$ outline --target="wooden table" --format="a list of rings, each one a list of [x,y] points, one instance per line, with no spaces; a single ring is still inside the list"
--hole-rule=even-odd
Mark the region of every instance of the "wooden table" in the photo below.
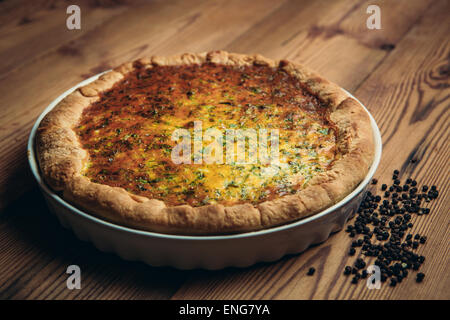
[[[450,299],[449,254],[449,144],[450,0],[334,1],[279,0],[243,1],[170,0],[166,1],[76,1],[81,9],[81,30],[67,30],[66,25],[66,3],[59,1],[12,1],[0,2],[0,208],[0,298],[27,299],[324,299]],[[423,283],[416,284],[412,275],[394,289],[384,284],[380,290],[368,290],[364,284],[352,285],[348,278],[341,276],[344,266],[352,264],[355,258],[346,254],[351,240],[344,231],[335,234],[329,240],[298,255],[286,257],[275,263],[260,264],[244,269],[232,268],[220,271],[181,271],[170,268],[153,268],[140,263],[125,262],[113,255],[99,252],[92,245],[77,240],[71,232],[63,229],[49,212],[31,177],[26,160],[26,140],[36,118],[54,98],[80,81],[123,62],[146,55],[204,51],[213,49],[262,54],[272,58],[285,58],[308,65],[354,94],[368,107],[381,129],[384,146],[382,160],[375,177],[382,181],[390,181],[393,169],[398,168],[402,179],[412,176],[421,183],[438,186],[440,197],[432,203],[430,216],[414,217],[414,232],[428,234],[428,242],[418,251],[428,258],[420,270],[427,274]],[[66,289],[66,267],[72,264],[80,265],[82,272],[82,290]],[[366,28],[367,6],[375,3],[381,7],[381,31]],[[312,278],[305,275],[311,265],[318,269]]]

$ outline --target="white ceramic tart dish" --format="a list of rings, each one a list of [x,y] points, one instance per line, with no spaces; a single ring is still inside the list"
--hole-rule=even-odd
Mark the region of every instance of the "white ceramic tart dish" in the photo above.
[[[116,253],[124,259],[142,261],[153,266],[171,266],[182,269],[202,268],[209,269],[219,269],[230,266],[244,267],[262,261],[274,261],[287,254],[299,253],[311,245],[325,241],[331,233],[340,230],[359,205],[367,185],[370,181],[379,163],[381,154],[381,137],[375,121],[362,104],[357,105],[366,113],[370,124],[375,148],[372,163],[365,177],[356,187],[338,202],[321,211],[300,220],[273,226],[269,225],[260,230],[236,232],[232,234],[202,235],[188,234],[184,235],[154,232],[135,229],[131,227],[102,219],[100,215],[93,215],[63,198],[59,192],[48,186],[41,173],[36,154],[36,136],[42,119],[67,96],[80,88],[87,87],[102,75],[98,75],[80,83],[63,94],[50,104],[37,120],[30,135],[28,146],[28,156],[31,169],[50,208],[64,226],[71,228],[80,239],[90,241],[100,250]],[[357,101],[353,96],[341,89],[352,100]]]

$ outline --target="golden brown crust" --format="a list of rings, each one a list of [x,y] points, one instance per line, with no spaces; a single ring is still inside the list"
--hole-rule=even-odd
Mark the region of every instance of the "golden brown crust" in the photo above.
[[[132,63],[126,63],[103,75],[97,80],[71,93],[46,115],[38,128],[37,141],[37,155],[41,170],[46,182],[55,190],[62,192],[64,199],[91,213],[116,223],[145,230],[168,233],[183,234],[215,234],[251,231],[279,225],[305,217],[321,211],[344,198],[364,179],[372,162],[374,153],[374,142],[369,116],[357,102],[336,85],[326,80],[303,66],[286,61],[274,61],[258,55],[247,55],[216,51],[207,53],[193,54],[189,53],[168,57],[153,57],[140,59]],[[156,65],[200,64],[205,62],[228,65],[258,65],[279,66],[299,79],[311,92],[329,105],[331,109],[330,118],[339,128],[338,146],[342,157],[336,161],[331,169],[313,177],[306,188],[294,194],[256,205],[244,204],[229,206],[218,204],[196,207],[185,205],[168,208],[163,201],[134,195],[122,188],[109,186],[92,182],[81,174],[83,164],[88,158],[87,152],[82,148],[76,134],[72,129],[78,123],[83,110],[98,99],[100,93],[110,88],[138,65],[150,68]]]

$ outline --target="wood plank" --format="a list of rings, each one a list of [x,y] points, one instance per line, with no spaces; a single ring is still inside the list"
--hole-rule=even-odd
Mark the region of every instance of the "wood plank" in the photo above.
[[[35,187],[32,192],[28,192],[25,198],[19,200],[9,207],[8,214],[0,216],[0,299],[165,299],[169,298],[184,280],[187,273],[170,268],[152,268],[142,263],[124,261],[112,254],[103,253],[94,248],[91,244],[76,239],[72,232],[63,228],[54,216],[49,213],[46,205],[40,193]],[[81,270],[82,290],[67,290],[66,283],[68,276],[65,272],[68,266],[74,264],[78,265]]]
[[[291,1],[282,6],[267,19],[254,27],[225,48],[228,50],[242,52],[259,52],[270,57],[279,58],[286,58],[307,65],[348,90],[353,91],[361,82],[384,58],[393,44],[401,38],[429,5],[432,1],[381,1],[380,6],[383,13],[383,30],[367,30],[366,25],[367,14],[366,9],[371,1],[330,1],[324,0],[303,2]],[[354,70],[360,71],[355,74]]]
[[[440,197],[431,204],[431,216],[415,217],[413,232],[429,235],[426,246],[419,249],[419,253],[427,257],[427,262],[421,271],[427,275],[427,280],[420,286],[416,285],[412,279],[408,279],[408,284],[400,286],[394,290],[383,289],[378,292],[363,291],[359,294],[362,298],[387,297],[391,299],[399,299],[406,295],[412,299],[450,299],[450,278],[441,276],[449,273],[450,268],[448,252],[450,247],[448,214],[450,207],[448,174],[450,170],[449,162],[450,156],[449,140],[450,134],[449,124],[450,112],[450,81],[448,71],[450,67],[450,42],[448,35],[450,24],[448,17],[450,4],[447,0],[434,3],[422,19],[399,44],[396,49],[357,92],[358,96],[366,103],[378,121],[382,132],[384,145],[384,156],[379,172],[387,179],[392,173],[393,166],[400,168],[400,177],[405,178],[410,176],[429,185],[437,185],[441,192]]]
[[[1,20],[0,37],[2,40],[0,44],[0,78],[4,78],[8,76],[9,72],[21,68],[32,60],[36,61],[41,57],[64,44],[76,39],[82,35],[92,31],[117,15],[126,11],[130,7],[123,5],[117,5],[111,6],[106,3],[100,3],[96,5],[93,2],[84,0],[77,2],[81,9],[82,25],[82,30],[68,30],[66,27],[66,9],[69,4],[59,1],[47,1],[39,0],[34,2],[16,3],[13,10],[8,10],[4,7],[0,12]],[[0,6],[7,6],[3,2]],[[137,0],[133,4],[138,5]]]
[[[396,44],[402,35],[389,35],[389,42],[397,45],[355,93],[369,108],[381,127],[385,146],[382,163],[376,175],[382,180],[389,181],[394,168],[401,168],[402,178],[411,175],[424,183],[439,185],[442,192],[439,199],[431,206],[433,215],[416,219],[413,231],[430,235],[427,245],[418,252],[425,254],[430,261],[424,267],[428,281],[420,286],[416,285],[411,275],[405,283],[394,290],[386,285],[380,290],[367,290],[363,282],[356,286],[350,284],[349,279],[341,276],[345,265],[352,265],[356,257],[351,258],[346,255],[351,242],[346,233],[342,232],[334,235],[325,243],[313,248],[298,256],[284,259],[274,265],[259,265],[246,270],[233,269],[221,274],[201,272],[188,280],[172,298],[177,299],[312,299],[399,298],[424,299],[449,297],[448,280],[442,281],[440,275],[448,273],[448,213],[449,208],[447,175],[442,175],[442,167],[448,168],[449,149],[448,144],[448,66],[449,42],[444,40],[449,29],[442,25],[448,11],[448,2],[442,1],[434,4],[422,21],[410,30],[411,25],[422,15],[419,9],[411,18],[410,25],[401,29],[408,34]],[[309,277],[305,274],[311,265],[317,269],[315,276]],[[408,160],[415,157],[424,159],[413,164]],[[381,41],[364,39],[370,43]],[[354,51],[348,51],[349,57]]]

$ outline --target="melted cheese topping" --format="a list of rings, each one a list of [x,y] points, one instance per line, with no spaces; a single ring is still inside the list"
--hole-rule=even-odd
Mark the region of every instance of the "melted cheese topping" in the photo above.
[[[98,101],[85,109],[79,124],[75,129],[83,146],[89,152],[89,160],[83,173],[94,182],[121,187],[134,194],[162,200],[171,205],[189,204],[195,206],[215,203],[230,204],[246,202],[257,203],[293,193],[304,187],[315,174],[329,169],[338,156],[336,148],[336,127],[329,121],[326,106],[299,84],[296,79],[279,69],[264,66],[236,67],[208,64],[185,66],[157,66],[149,69],[139,68],[128,75],[111,89],[103,93]],[[221,130],[225,142],[227,129],[254,129],[260,135],[262,129],[279,131],[279,163],[250,163],[226,162],[226,147],[223,143],[223,163],[197,164],[193,162],[185,164],[175,164],[171,159],[172,150],[179,142],[171,138],[175,129],[187,129],[191,135],[191,150],[194,150],[194,121],[201,121],[203,135],[209,127]],[[259,151],[263,148],[270,154],[270,138],[268,144],[258,144]],[[195,141],[204,149],[211,141]]]

